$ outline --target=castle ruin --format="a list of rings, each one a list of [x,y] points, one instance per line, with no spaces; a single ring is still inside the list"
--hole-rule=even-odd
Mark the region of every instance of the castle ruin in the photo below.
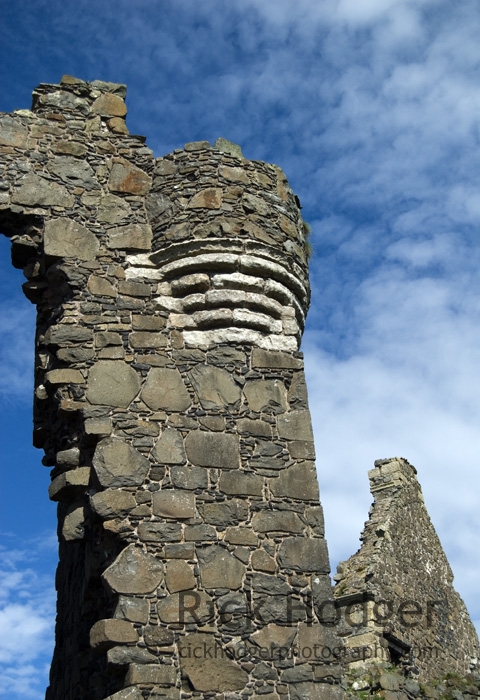
[[[407,594],[411,573],[396,577],[402,546],[389,550],[388,566],[379,574],[386,549],[373,545],[377,588],[366,587],[362,561],[369,567],[371,551],[362,549],[361,565],[345,566],[334,599],[314,462],[314,448],[300,342],[310,298],[305,233],[297,201],[280,167],[244,159],[239,148],[225,140],[192,143],[156,160],[142,137],[129,135],[126,125],[125,86],[99,81],[88,83],[65,75],[59,85],[41,85],[33,93],[33,108],[0,115],[0,231],[11,238],[13,265],[24,270],[26,297],[37,305],[34,412],[34,445],[44,450],[43,463],[53,469],[49,496],[58,503],[59,564],[56,581],[58,596],[56,643],[47,700],[207,700],[340,700],[343,692],[340,681],[352,633],[336,621],[351,601],[401,595],[392,580]],[[449,633],[435,632],[447,651],[433,670],[467,672],[478,642],[461,600],[445,610],[453,598],[448,592],[432,615]],[[375,634],[391,661],[409,654],[412,642],[401,626],[371,625],[371,613],[361,634]],[[447,562],[429,572],[432,587],[452,587]],[[379,489],[390,488],[387,466],[379,465]],[[412,483],[409,464],[400,461],[393,471]],[[376,519],[370,528],[385,541]],[[437,562],[440,544],[430,536]],[[357,621],[352,636],[360,637]]]

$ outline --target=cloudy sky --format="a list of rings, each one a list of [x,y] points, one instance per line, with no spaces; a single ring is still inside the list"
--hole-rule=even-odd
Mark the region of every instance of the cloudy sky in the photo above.
[[[15,0],[0,0],[3,29],[0,47],[0,111],[29,107],[31,91],[40,82],[58,82],[63,74],[128,83],[129,131],[144,134],[157,157],[193,140],[225,137],[240,144],[246,157],[280,164],[301,200],[304,218],[311,224],[314,253],[311,263],[313,301],[303,345],[307,368],[321,491],[333,568],[357,549],[358,537],[370,506],[367,472],[377,458],[404,456],[418,468],[427,506],[453,568],[456,585],[476,622],[480,622],[479,500],[480,422],[480,147],[480,6],[477,0],[207,0]],[[40,465],[41,454],[30,448],[34,308],[21,295],[22,274],[9,266],[8,240],[2,239],[0,251],[0,386],[4,497],[1,559],[0,663],[4,666],[0,696],[14,700],[43,697],[51,651],[54,609],[55,507],[47,499],[48,470]]]

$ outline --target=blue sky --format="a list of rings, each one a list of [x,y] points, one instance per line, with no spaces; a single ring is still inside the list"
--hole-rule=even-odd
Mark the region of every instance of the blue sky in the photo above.
[[[132,133],[144,134],[157,157],[194,140],[225,137],[240,144],[246,157],[280,164],[301,200],[304,218],[311,224],[314,253],[311,264],[313,299],[304,343],[321,491],[332,565],[354,553],[371,500],[366,472],[378,457],[404,456],[418,468],[426,503],[455,573],[455,584],[479,622],[480,522],[478,465],[480,458],[480,191],[480,46],[480,7],[477,0],[268,0],[96,0],[0,0],[3,29],[0,47],[1,111],[30,107],[31,90],[40,82],[58,82],[64,72],[88,80],[99,79],[127,83],[128,125]],[[34,310],[21,294],[22,274],[10,267],[7,240],[0,246],[0,396],[3,466],[0,649],[3,682],[0,697],[42,699],[50,655],[54,612],[55,508],[47,499],[48,470],[41,466],[41,453],[31,448],[31,401]]]

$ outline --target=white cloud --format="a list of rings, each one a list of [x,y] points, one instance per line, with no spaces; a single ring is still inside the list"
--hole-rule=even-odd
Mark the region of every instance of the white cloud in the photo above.
[[[35,700],[43,698],[48,679],[48,669],[53,649],[53,630],[55,607],[55,596],[51,566],[52,543],[57,540],[52,534],[23,543],[23,548],[14,549],[3,546],[0,550],[2,564],[0,570],[0,667],[2,675],[2,683],[0,689],[0,697],[30,698]],[[46,554],[50,555],[45,565],[44,558]],[[5,541],[12,539],[6,536]]]

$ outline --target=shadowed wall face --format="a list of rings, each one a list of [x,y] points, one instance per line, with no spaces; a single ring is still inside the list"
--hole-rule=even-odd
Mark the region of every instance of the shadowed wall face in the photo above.
[[[50,497],[58,502],[60,561],[57,575],[58,609],[56,645],[47,699],[58,700],[213,697],[287,699],[338,697],[338,668],[313,650],[336,645],[331,628],[320,625],[316,611],[331,595],[328,558],[314,465],[314,450],[302,359],[298,349],[309,301],[304,229],[293,193],[279,167],[245,160],[237,147],[220,139],[214,147],[199,141],[156,161],[140,136],[130,136],[125,125],[125,86],[97,81],[89,84],[65,76],[60,85],[41,85],[34,93],[33,110],[0,115],[0,229],[12,239],[12,260],[26,275],[25,294],[38,307],[35,368],[34,443],[45,450],[44,464],[53,467]]]

